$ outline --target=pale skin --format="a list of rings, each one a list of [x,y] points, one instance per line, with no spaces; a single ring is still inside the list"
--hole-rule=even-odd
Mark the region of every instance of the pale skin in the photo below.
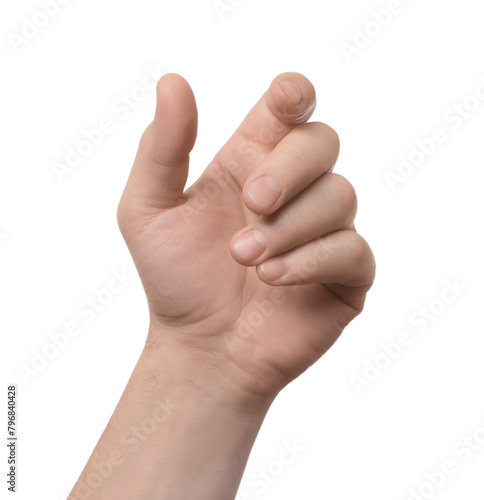
[[[156,116],[145,132],[118,209],[118,222],[141,278],[149,304],[150,326],[146,344],[119,404],[68,499],[225,500],[234,499],[254,440],[273,400],[283,388],[315,362],[331,347],[348,323],[361,312],[376,271],[373,255],[366,241],[355,231],[356,195],[349,181],[332,171],[339,153],[339,137],[327,124],[308,122],[316,103],[313,85],[302,74],[286,73],[278,76],[191,188],[185,189],[190,155],[197,133],[197,110],[192,90],[182,76],[167,74],[158,83]]]

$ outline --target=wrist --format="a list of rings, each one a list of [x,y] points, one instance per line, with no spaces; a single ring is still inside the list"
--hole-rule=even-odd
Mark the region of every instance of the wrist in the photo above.
[[[177,398],[195,402],[199,405],[217,407],[236,417],[240,415],[264,417],[278,392],[271,388],[260,390],[261,381],[253,378],[251,374],[244,371],[244,367],[228,356],[219,347],[222,342],[220,336],[200,335],[186,335],[160,324],[155,321],[151,321],[148,336],[137,367],[146,373],[146,379],[152,378],[151,383],[164,388],[169,387],[172,394],[177,394]]]
[[[222,383],[223,365],[212,360],[212,355],[197,349],[189,349],[171,341],[168,332],[151,329],[146,344],[115,412],[83,473],[68,500],[82,500],[88,491],[92,500],[111,498],[127,498],[127,494],[140,500],[155,498],[175,500],[203,500],[207,498],[222,500],[234,498],[250,452],[270,404],[267,398],[258,399],[238,391],[228,383]],[[111,472],[100,479],[101,464],[108,464]],[[125,479],[128,475],[130,479],[128,487]]]
[[[146,343],[132,378],[138,381],[135,386],[144,387],[141,391],[151,391],[151,397],[146,399],[155,407],[149,409],[150,414],[160,405],[172,412],[150,437],[152,446],[164,455],[164,450],[170,450],[168,455],[163,456],[151,473],[153,478],[162,476],[157,492],[157,497],[178,500],[189,498],[196,500],[211,498],[215,500],[224,500],[235,497],[249,454],[271,403],[268,398],[257,398],[240,390],[225,375],[225,364],[210,352],[205,352],[199,348],[185,346],[171,340],[168,332],[152,326]]]

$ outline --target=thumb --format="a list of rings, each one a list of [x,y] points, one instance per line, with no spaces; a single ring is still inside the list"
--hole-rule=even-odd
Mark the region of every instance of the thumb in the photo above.
[[[197,133],[197,108],[193,93],[188,83],[181,76],[174,74],[167,74],[160,79],[157,86],[157,102],[154,120],[145,131],[141,139],[136,158],[120,203],[120,207],[127,206],[131,216],[148,214],[178,205],[188,176],[189,154],[195,142]]]

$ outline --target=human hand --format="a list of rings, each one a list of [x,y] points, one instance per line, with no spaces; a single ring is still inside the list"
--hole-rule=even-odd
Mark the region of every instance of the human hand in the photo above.
[[[362,310],[366,294],[374,279],[374,257],[368,245],[355,231],[356,197],[350,182],[332,172],[339,150],[339,138],[331,128],[321,123],[306,123],[315,108],[315,92],[310,82],[300,74],[287,73],[277,77],[234,134],[214,158],[197,181],[185,191],[190,152],[195,142],[197,127],[197,111],[193,93],[184,79],[174,74],[164,76],[158,84],[156,116],[143,135],[130,177],[118,208],[119,225],[135,262],[148,298],[151,325],[147,345],[151,350],[161,348],[188,361],[195,375],[203,372],[204,381],[209,374],[212,394],[224,395],[233,404],[270,400],[288,383],[314,363],[334,342],[349,322]],[[252,230],[256,230],[255,238],[248,239]],[[262,178],[268,174],[268,184]]]

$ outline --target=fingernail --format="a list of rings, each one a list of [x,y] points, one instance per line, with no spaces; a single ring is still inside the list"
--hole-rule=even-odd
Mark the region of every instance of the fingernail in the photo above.
[[[255,180],[249,185],[248,196],[257,206],[266,209],[271,208],[282,194],[282,190],[277,179],[270,175],[265,175]]]
[[[283,92],[288,98],[291,102],[295,104],[299,104],[303,98],[303,93],[298,85],[291,81],[283,81],[278,83],[279,84]]]
[[[236,239],[234,243],[234,250],[240,258],[249,263],[254,261],[263,254],[266,248],[265,238],[259,230],[252,230],[243,234]]]
[[[281,278],[287,274],[287,268],[284,257],[280,257],[271,259],[263,263],[259,267],[259,269],[268,281],[275,281]]]

